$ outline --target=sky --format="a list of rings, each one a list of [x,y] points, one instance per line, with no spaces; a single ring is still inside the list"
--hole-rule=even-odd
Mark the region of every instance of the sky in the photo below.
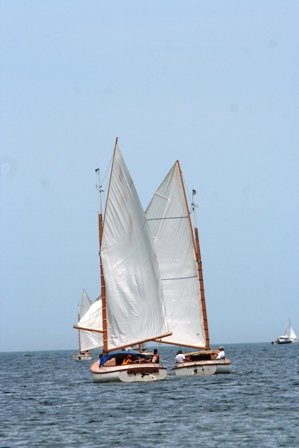
[[[116,136],[144,208],[174,162],[179,159],[188,190],[197,190],[197,210],[211,344],[271,341],[282,333],[290,317],[295,331],[299,334],[299,207],[298,203],[299,185],[299,83],[299,4],[297,0],[280,1],[276,0],[210,0],[166,0],[162,2],[54,0],[48,3],[35,0],[0,0],[0,299],[0,351],[17,351],[77,349],[77,333],[72,327],[76,322],[82,288],[95,300],[100,290],[97,223],[97,199],[95,167],[106,173],[110,163]]]

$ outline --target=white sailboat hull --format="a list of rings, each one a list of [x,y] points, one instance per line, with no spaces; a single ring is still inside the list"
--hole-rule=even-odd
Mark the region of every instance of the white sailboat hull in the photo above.
[[[186,362],[175,366],[173,370],[177,376],[200,376],[205,375],[224,374],[228,374],[232,372],[231,366],[231,362],[228,360],[213,360],[209,361],[198,361]]]
[[[288,338],[284,338],[280,337],[281,338],[278,338],[274,341],[272,341],[272,344],[289,344],[295,342],[293,341],[292,340]]]
[[[167,368],[159,364],[149,363],[137,364],[114,366],[103,366],[99,367],[98,360],[92,364],[90,368],[92,375],[92,379],[94,383],[117,382],[141,382],[160,381],[165,379],[167,375]]]

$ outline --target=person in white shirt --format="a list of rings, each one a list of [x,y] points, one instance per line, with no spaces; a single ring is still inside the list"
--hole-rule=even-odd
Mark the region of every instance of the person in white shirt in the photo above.
[[[176,355],[175,360],[176,364],[180,364],[185,362],[186,361],[186,357],[185,356],[182,352],[183,351],[179,350]]]
[[[225,358],[225,354],[224,349],[223,347],[219,347],[219,353],[217,355],[216,359],[219,360],[224,360]]]

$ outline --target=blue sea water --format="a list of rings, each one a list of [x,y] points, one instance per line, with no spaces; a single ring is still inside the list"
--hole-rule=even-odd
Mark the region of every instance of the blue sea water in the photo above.
[[[72,351],[63,351],[19,353],[0,353],[0,448],[24,447],[67,448],[78,447],[172,447],[299,447],[299,362],[299,343],[280,346],[262,343],[226,345],[226,355],[233,361],[233,373],[229,375],[178,378],[170,374],[165,381],[153,383],[118,383],[92,384],[88,362],[76,362],[72,360]],[[164,365],[172,366],[176,348],[162,345],[159,349]]]

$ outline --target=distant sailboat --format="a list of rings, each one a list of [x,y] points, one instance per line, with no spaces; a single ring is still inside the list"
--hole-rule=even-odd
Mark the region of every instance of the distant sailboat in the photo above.
[[[94,362],[91,366],[93,382],[121,381],[125,382],[162,380],[166,377],[167,371],[166,367],[150,361],[147,356],[130,349],[130,347],[170,335],[166,323],[163,296],[157,260],[151,239],[145,215],[130,175],[122,157],[116,139],[104,216],[102,221],[101,202],[101,187],[98,188],[100,193],[99,221],[100,259],[101,287],[101,310],[97,313],[98,323],[82,322],[76,327],[101,334],[103,351],[99,361]],[[129,356],[131,364],[124,364]]]
[[[201,258],[197,226],[192,224],[186,198],[186,193],[179,162],[177,161],[171,169],[154,195],[146,211],[147,218],[156,250],[160,270],[166,309],[166,314],[168,326],[172,332],[172,336],[161,338],[160,342],[199,350],[195,352],[185,353],[186,361],[175,366],[174,371],[176,375],[207,375],[219,373],[231,373],[231,362],[227,359],[216,359],[218,351],[210,349],[209,335],[204,288]],[[193,213],[195,208],[193,200]],[[193,195],[197,194],[194,189]]]
[[[291,323],[290,319],[287,327],[283,335],[279,336],[276,340],[272,341],[272,344],[287,344],[295,342],[299,342],[299,340],[291,324]]]
[[[79,349],[78,353],[73,356],[74,361],[87,361],[92,359],[92,354],[91,356],[90,350],[99,346],[98,338],[99,339],[98,334],[89,331],[78,329],[78,341]],[[78,323],[79,327],[81,324],[85,325],[86,322],[88,322],[88,326],[90,326],[90,315],[92,315],[92,311],[96,306],[88,296],[84,288],[81,297],[81,302],[78,317]]]

